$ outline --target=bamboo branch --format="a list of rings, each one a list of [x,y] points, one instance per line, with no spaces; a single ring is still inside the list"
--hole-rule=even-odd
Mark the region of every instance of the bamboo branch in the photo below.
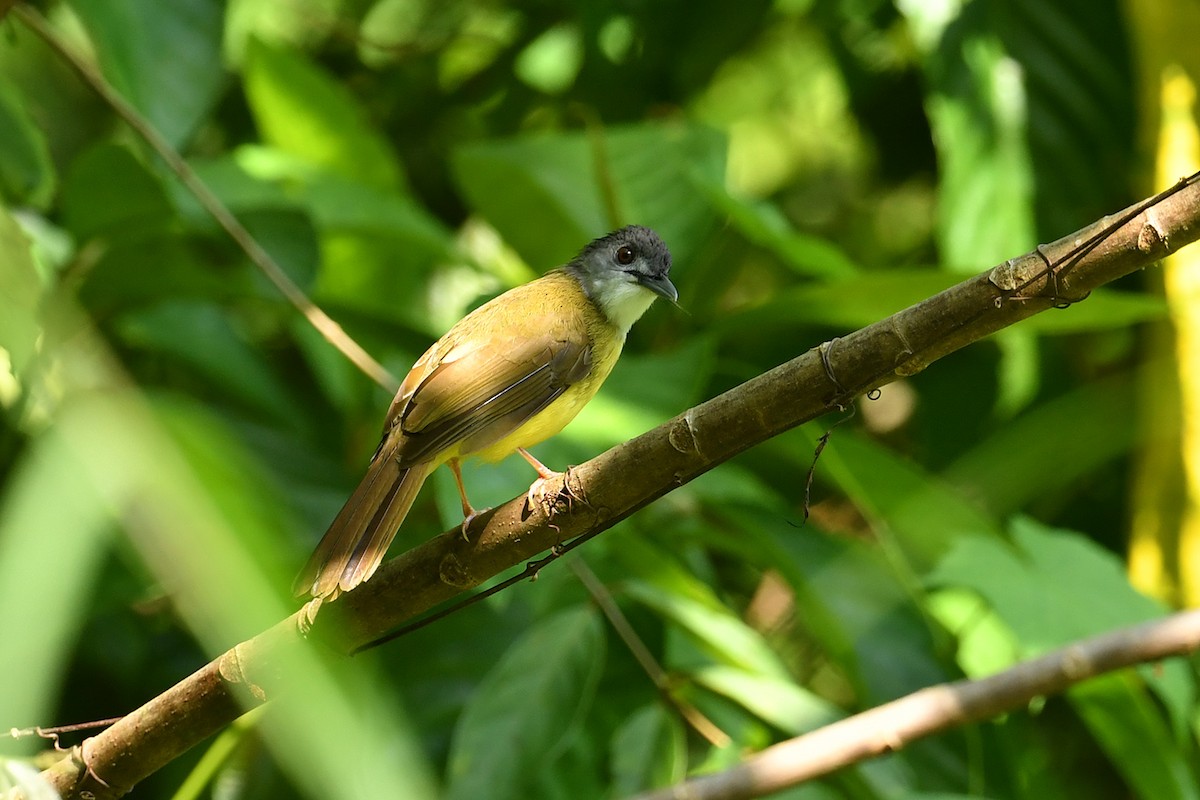
[[[968,280],[877,323],[816,348],[676,417],[672,420],[575,468],[548,489],[564,498],[550,520],[542,509],[526,509],[524,494],[480,517],[474,525],[475,539],[465,542],[457,526],[384,564],[372,580],[322,609],[310,632],[346,652],[566,540],[603,531],[663,495],[756,444],[849,402],[854,396],[924,368],[934,360],[1031,315],[1084,298],[1092,289],[1139,269],[1200,238],[1200,185],[1193,175],[1162,194]],[[43,774],[64,797],[115,798],[235,718],[244,709],[264,702],[280,689],[277,675],[286,670],[290,652],[309,645],[299,631],[306,614],[301,611],[251,640],[237,646],[80,747]]]

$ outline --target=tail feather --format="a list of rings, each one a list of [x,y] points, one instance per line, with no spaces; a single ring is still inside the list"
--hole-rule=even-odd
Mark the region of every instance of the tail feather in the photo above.
[[[389,546],[431,470],[431,465],[424,463],[401,469],[394,459],[383,457],[375,460],[370,466],[366,475],[336,517],[293,584],[295,596],[309,595],[330,600],[368,580],[381,562]]]

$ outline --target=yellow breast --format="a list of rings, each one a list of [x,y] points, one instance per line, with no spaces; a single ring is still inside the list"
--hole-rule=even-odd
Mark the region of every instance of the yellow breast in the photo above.
[[[462,453],[488,461],[497,461],[515,452],[518,447],[529,448],[560,432],[596,394],[619,358],[625,339],[625,331],[617,329],[585,296],[572,279],[568,287],[575,295],[563,310],[579,315],[578,324],[570,327],[586,333],[591,345],[591,369],[585,377],[569,387],[547,407],[504,438],[474,453]]]

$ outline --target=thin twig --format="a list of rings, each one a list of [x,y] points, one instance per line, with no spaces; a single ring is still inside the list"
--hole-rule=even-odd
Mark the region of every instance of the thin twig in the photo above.
[[[18,4],[12,10],[15,15],[73,68],[77,73],[126,124],[150,146],[218,224],[286,298],[322,336],[365,374],[388,391],[394,391],[398,384],[397,379],[371,356],[330,317],[310,299],[212,191],[197,175],[187,162],[155,128],[87,62],[71,50],[37,11],[25,4]]]
[[[1056,694],[1089,678],[1138,664],[1188,654],[1200,649],[1200,610],[1192,610],[1085,639],[989,677],[933,686],[773,746],[725,771],[697,778],[675,786],[639,795],[633,800],[739,800],[766,795],[830,773],[845,766],[901,749],[921,738],[1022,708],[1036,698]]]
[[[697,708],[681,699],[673,690],[670,678],[638,635],[605,586],[580,556],[568,561],[570,567],[636,660],[649,677],[661,695],[697,733],[715,747],[724,748],[732,742],[731,738]]]
[[[523,570],[498,583],[476,593],[466,596],[443,608],[406,624],[350,650],[352,656],[398,639],[450,615],[456,613],[524,580],[535,580],[543,568],[598,535],[602,530],[598,529],[574,538],[565,543],[559,543],[550,548],[546,555],[527,562]]]
[[[95,721],[48,727],[37,726],[25,728],[10,728],[9,735],[15,739],[36,736],[52,741],[55,749],[61,751],[60,738],[61,734],[108,727],[117,722],[124,717],[115,717]]]

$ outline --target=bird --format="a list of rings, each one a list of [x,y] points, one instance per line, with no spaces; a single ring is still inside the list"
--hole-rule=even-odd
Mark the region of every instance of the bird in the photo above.
[[[468,500],[459,465],[466,456],[495,462],[517,451],[538,473],[529,494],[555,474],[526,449],[560,432],[594,396],[617,362],[630,327],[661,297],[677,305],[678,293],[669,276],[672,255],[663,240],[650,228],[632,224],[593,240],[566,264],[490,300],[458,321],[419,358],[398,389],[385,418],[382,437],[363,477],[322,538],[293,584],[294,595],[329,602],[367,581],[377,569],[427,477],[444,462],[452,470],[462,500],[464,536],[477,513]]]

